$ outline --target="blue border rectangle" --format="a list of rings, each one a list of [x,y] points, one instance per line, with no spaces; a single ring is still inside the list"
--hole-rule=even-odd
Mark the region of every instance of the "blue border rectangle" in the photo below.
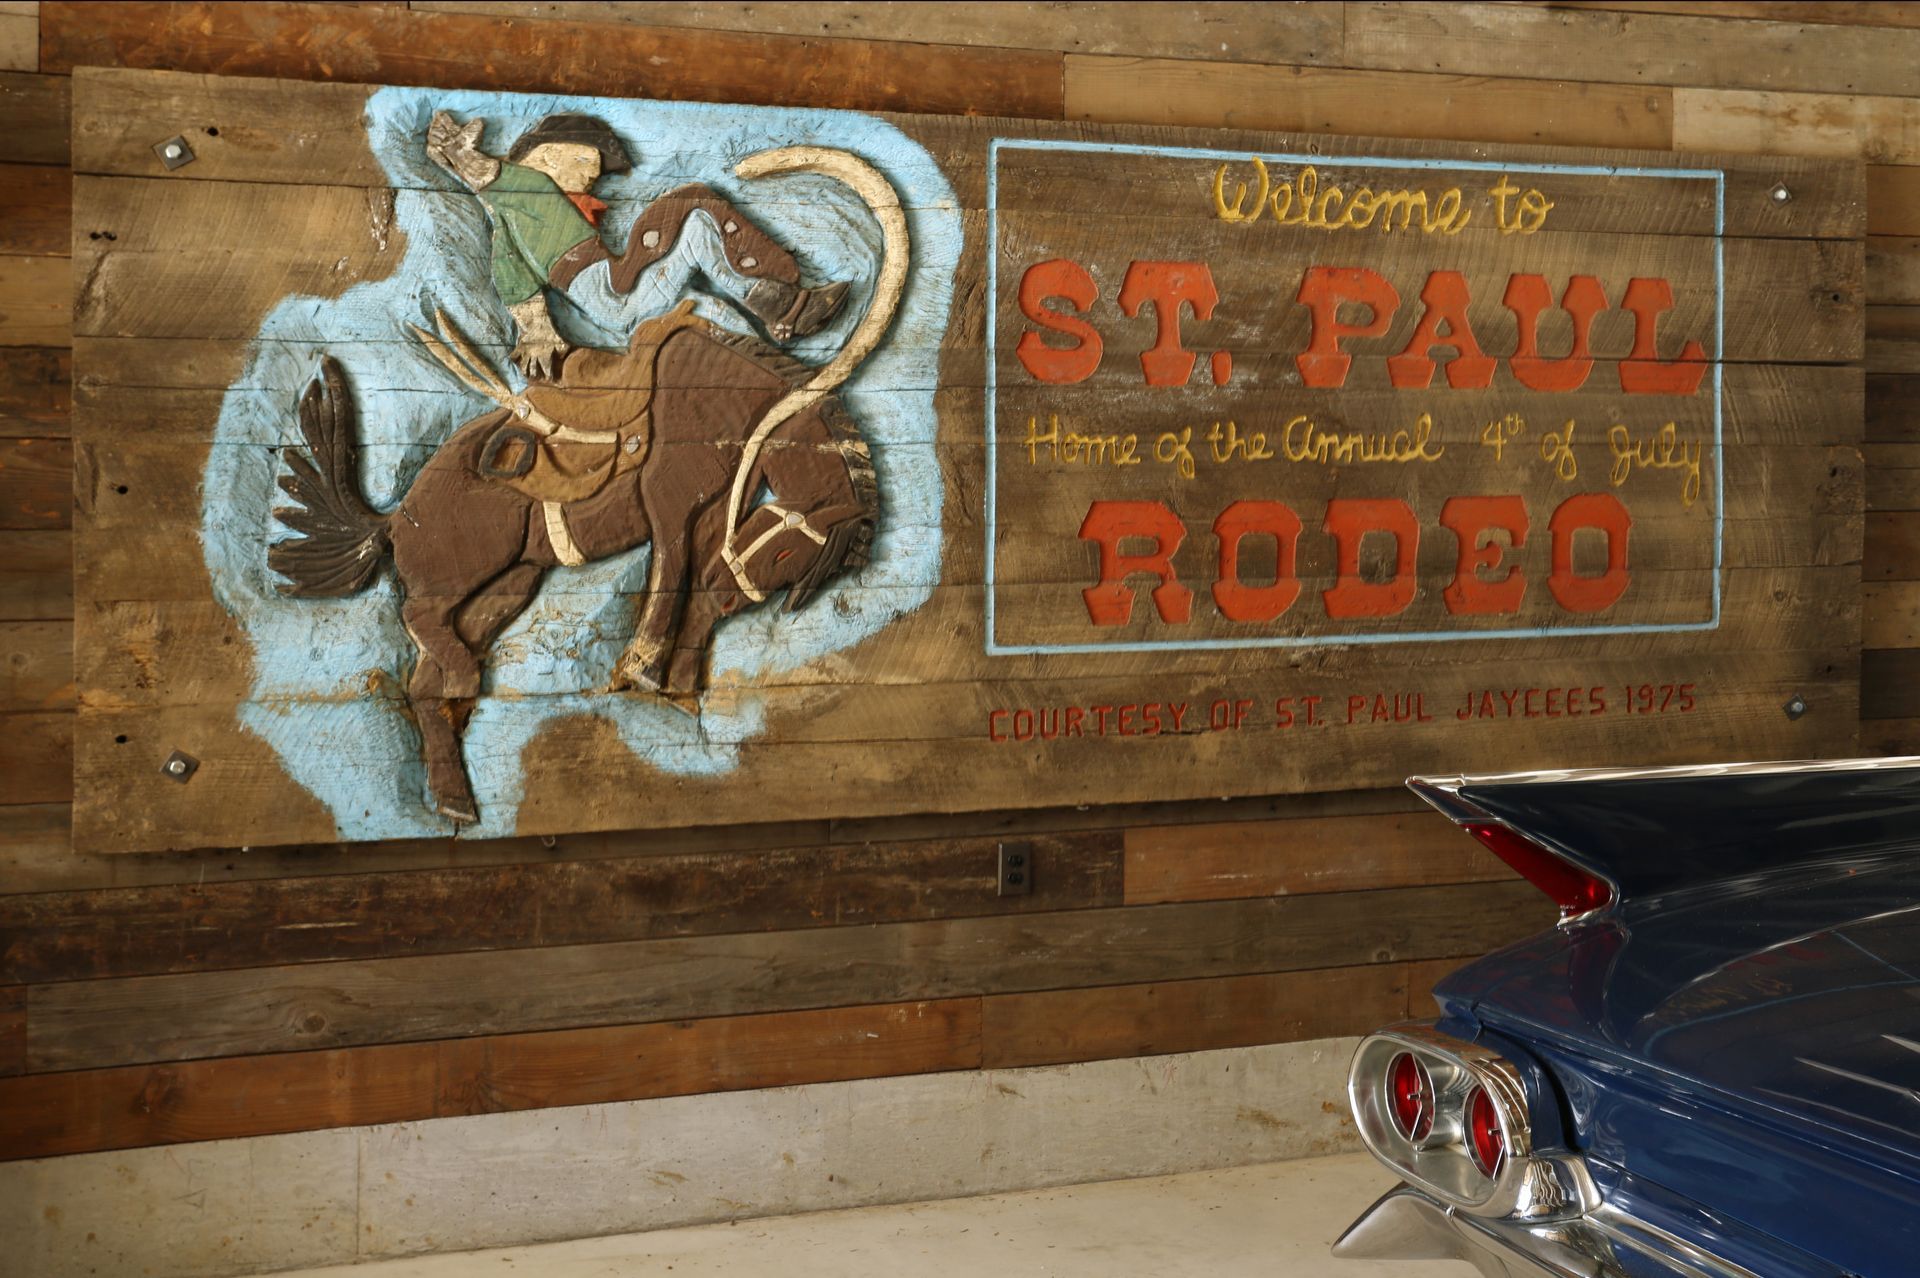
[[[988,142],[986,323],[985,650],[988,655],[1089,654],[1108,652],[1184,651],[1557,637],[1614,634],[1697,632],[1717,629],[1721,619],[1724,542],[1724,473],[1721,370],[1724,356],[1724,264],[1725,170],[1670,168],[1267,153],[1064,140],[993,138]],[[1670,178],[1714,181],[1715,348],[1711,354],[1715,488],[1711,617],[1706,622],[1577,626],[1428,632],[1130,641],[1106,643],[1003,645],[996,642],[997,442],[997,401],[998,161],[1002,149],[1183,157],[1228,161],[1257,158],[1268,162],[1303,165],[1562,174],[1581,176]]]

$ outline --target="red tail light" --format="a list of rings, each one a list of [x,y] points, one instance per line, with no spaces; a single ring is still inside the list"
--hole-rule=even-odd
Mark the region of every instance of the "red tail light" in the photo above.
[[[1565,919],[1606,907],[1612,902],[1613,894],[1608,884],[1505,826],[1475,823],[1463,825],[1464,829],[1529,882],[1555,901]]]
[[[1505,1155],[1505,1142],[1493,1101],[1485,1089],[1476,1087],[1467,1098],[1466,1107],[1467,1144],[1474,1163],[1485,1176],[1492,1178],[1497,1174]]]
[[[1401,1135],[1414,1142],[1422,1141],[1431,1133],[1435,1117],[1434,1094],[1429,1071],[1410,1053],[1403,1052],[1394,1059],[1389,1068],[1389,1091],[1393,1117]]]

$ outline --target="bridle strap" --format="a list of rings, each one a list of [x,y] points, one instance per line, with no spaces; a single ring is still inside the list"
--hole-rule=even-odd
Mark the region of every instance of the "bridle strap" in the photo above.
[[[791,511],[772,503],[767,503],[757,509],[770,511],[781,517],[759,535],[741,552],[736,553],[730,544],[723,543],[721,553],[742,593],[753,603],[762,603],[767,595],[753,584],[746,571],[748,561],[780,533],[792,529],[797,529],[817,545],[825,546],[828,537],[814,528],[803,513]]]

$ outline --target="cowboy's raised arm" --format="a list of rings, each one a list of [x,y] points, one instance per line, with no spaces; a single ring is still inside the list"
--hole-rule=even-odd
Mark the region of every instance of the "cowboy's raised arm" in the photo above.
[[[499,175],[502,162],[479,151],[478,143],[486,122],[478,116],[461,127],[449,112],[439,111],[432,116],[427,133],[426,148],[428,156],[476,192],[490,185]]]

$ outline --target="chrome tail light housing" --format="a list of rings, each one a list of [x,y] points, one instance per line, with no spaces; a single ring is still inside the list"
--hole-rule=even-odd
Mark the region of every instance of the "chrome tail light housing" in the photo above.
[[[1441,1033],[1429,1023],[1395,1026],[1364,1039],[1350,1066],[1348,1090],[1359,1133],[1369,1152],[1404,1178],[1446,1203],[1474,1215],[1542,1219],[1581,1212],[1599,1201],[1580,1159],[1566,1151],[1537,1152],[1524,1077],[1518,1066],[1494,1050]]]

